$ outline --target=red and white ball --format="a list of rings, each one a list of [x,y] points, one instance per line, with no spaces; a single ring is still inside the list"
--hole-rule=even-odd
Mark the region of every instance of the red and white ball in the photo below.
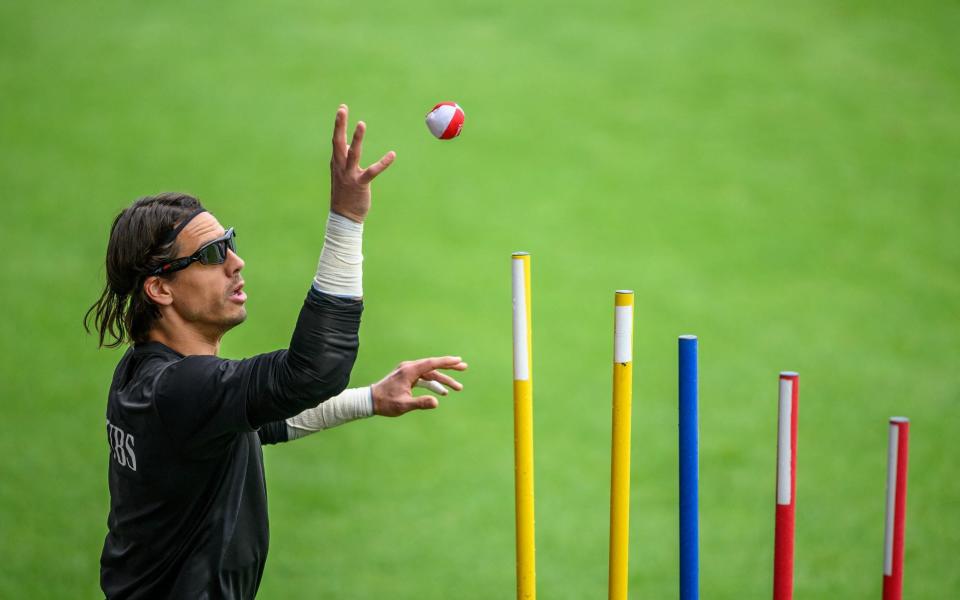
[[[426,125],[435,137],[442,140],[446,140],[454,138],[460,135],[465,118],[464,112],[460,106],[453,102],[441,102],[434,107],[426,116]]]

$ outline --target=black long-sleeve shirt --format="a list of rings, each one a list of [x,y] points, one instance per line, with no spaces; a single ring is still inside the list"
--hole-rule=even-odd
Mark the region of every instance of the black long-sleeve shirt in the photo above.
[[[101,560],[101,586],[107,598],[254,598],[260,582],[268,549],[267,505],[261,444],[287,440],[283,420],[315,406],[345,389],[356,357],[362,302],[326,295],[311,289],[304,303],[289,348],[243,360],[227,360],[212,356],[184,356],[158,342],[138,344],[126,352],[116,368],[109,394],[106,417],[110,456],[109,464],[110,514]]]

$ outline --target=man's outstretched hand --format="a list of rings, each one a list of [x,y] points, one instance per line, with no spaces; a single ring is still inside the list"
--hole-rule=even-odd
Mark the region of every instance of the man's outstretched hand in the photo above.
[[[421,379],[428,382],[436,382],[456,391],[462,390],[463,386],[455,379],[439,371],[450,370],[463,371],[467,369],[467,364],[459,357],[448,356],[428,358],[402,363],[382,380],[371,387],[374,405],[374,414],[393,417],[402,415],[412,410],[437,408],[438,400],[430,395],[413,397],[412,390]]]
[[[363,139],[366,125],[362,120],[358,122],[351,141],[348,146],[346,135],[347,131],[348,109],[347,105],[341,105],[336,114],[332,143],[333,147],[331,162],[331,210],[358,223],[363,222],[370,208],[371,199],[370,182],[394,162],[396,155],[392,150],[386,154],[377,162],[364,169],[359,166]]]
[[[370,208],[371,201],[370,182],[390,166],[397,156],[391,150],[378,161],[365,169],[359,165],[366,125],[362,120],[358,122],[349,145],[346,137],[348,117],[347,105],[341,105],[336,114],[332,143],[333,147],[331,162],[331,211],[362,224]],[[460,357],[436,357],[401,363],[393,372],[371,387],[375,414],[392,417],[401,415],[412,410],[437,408],[438,402],[435,397],[428,395],[413,397],[412,392],[414,387],[426,387],[437,393],[445,393],[443,386],[459,392],[464,387],[453,378],[438,371],[448,369],[463,371],[468,367]]]

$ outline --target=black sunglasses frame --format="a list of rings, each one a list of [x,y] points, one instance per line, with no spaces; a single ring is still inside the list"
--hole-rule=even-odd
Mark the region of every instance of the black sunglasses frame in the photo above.
[[[237,253],[237,248],[235,240],[236,236],[234,228],[230,227],[224,235],[203,245],[193,254],[187,257],[177,258],[162,264],[149,274],[154,275],[163,275],[185,269],[195,262],[207,265],[223,264],[227,259],[228,250]],[[216,254],[212,256],[208,253],[210,249],[216,249]]]

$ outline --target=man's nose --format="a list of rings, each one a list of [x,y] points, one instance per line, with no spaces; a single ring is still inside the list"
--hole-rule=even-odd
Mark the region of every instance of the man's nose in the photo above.
[[[225,263],[228,267],[228,270],[231,274],[239,271],[246,265],[242,258],[232,250],[229,249],[227,250],[228,254],[227,259]]]

